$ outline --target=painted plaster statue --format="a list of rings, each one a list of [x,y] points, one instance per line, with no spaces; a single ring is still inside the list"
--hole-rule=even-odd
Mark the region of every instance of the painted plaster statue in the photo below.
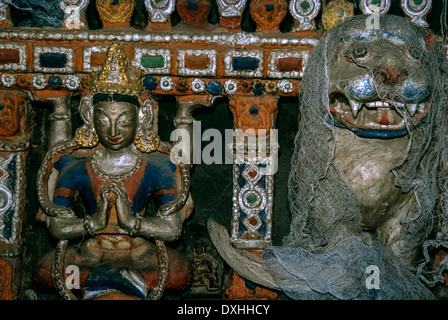
[[[90,90],[81,101],[79,111],[84,123],[77,131],[74,138],[49,150],[39,173],[38,183],[40,204],[47,215],[47,225],[52,235],[59,240],[56,250],[42,258],[35,278],[40,282],[55,286],[63,298],[74,299],[79,295],[84,299],[159,299],[165,288],[181,288],[187,285],[190,279],[188,261],[176,251],[166,247],[164,242],[177,240],[181,235],[183,222],[191,213],[192,203],[189,197],[189,167],[172,163],[169,154],[170,146],[160,140],[153,125],[156,112],[156,103],[142,91],[140,78],[137,72],[128,67],[128,60],[119,42],[112,42],[108,50],[105,62],[98,72],[92,74]],[[80,269],[80,294],[76,294],[65,284],[66,268],[72,265]],[[151,216],[148,208],[152,204],[157,210],[156,216]],[[83,212],[76,212],[75,207],[82,202]],[[68,246],[68,241],[78,241],[72,246]]]
[[[446,85],[442,70],[446,67],[446,58],[430,30],[422,28],[403,18],[390,15],[382,15],[378,29],[366,27],[367,16],[356,16],[333,28],[324,35],[310,57],[301,85],[299,126],[288,185],[291,216],[290,232],[283,240],[283,246],[266,248],[261,259],[241,254],[230,246],[226,246],[226,233],[215,223],[210,222],[210,231],[220,252],[236,271],[248,279],[271,288],[281,290],[294,299],[434,299],[433,295],[424,284],[432,284],[427,267],[427,244],[436,241],[438,246],[446,241],[447,194]],[[377,273],[379,287],[369,282],[372,269]]]

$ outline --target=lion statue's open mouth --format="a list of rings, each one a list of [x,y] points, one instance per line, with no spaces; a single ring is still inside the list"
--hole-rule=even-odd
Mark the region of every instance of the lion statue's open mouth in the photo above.
[[[359,135],[367,137],[393,137],[405,135],[407,130],[405,119],[409,120],[408,125],[416,125],[424,119],[429,110],[431,98],[427,101],[418,103],[406,104],[391,100],[379,100],[359,103],[359,101],[349,100],[341,93],[334,92],[330,98],[330,110],[335,120],[336,124],[347,127]]]
[[[334,121],[336,125],[350,129],[359,136],[392,138],[405,135],[410,126],[415,126],[425,119],[431,104],[431,75],[428,69],[424,67],[427,63],[428,48],[434,45],[434,37],[431,32],[419,43],[414,42],[411,47],[405,38],[379,31],[379,34],[370,33],[369,35],[362,33],[350,35],[351,39],[343,42],[332,64],[330,77],[329,106]]]

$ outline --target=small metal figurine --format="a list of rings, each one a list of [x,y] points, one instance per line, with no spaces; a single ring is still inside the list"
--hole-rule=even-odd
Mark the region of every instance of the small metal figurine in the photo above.
[[[163,242],[177,240],[181,235],[183,222],[192,211],[192,202],[189,196],[189,167],[172,163],[169,156],[170,146],[159,139],[153,126],[155,102],[142,91],[141,80],[138,74],[128,67],[128,60],[120,44],[114,41],[109,48],[102,69],[92,74],[89,93],[81,100],[79,109],[84,125],[77,130],[74,139],[57,145],[49,151],[41,167],[38,179],[39,199],[44,212],[48,215],[47,224],[51,234],[59,240],[57,248],[41,260],[36,278],[42,282],[49,282],[49,270],[52,270],[51,278],[62,297],[68,299],[76,299],[76,295],[68,289],[64,279],[67,266],[74,265],[80,269],[80,285],[83,299],[125,299],[129,298],[152,299],[160,298],[165,287],[182,288],[188,284],[190,277],[188,261],[180,253],[166,248]],[[147,217],[147,205],[153,200],[158,211],[156,217]],[[74,211],[73,206],[81,199],[86,212],[84,216]],[[82,239],[79,245],[67,247],[70,239]]]

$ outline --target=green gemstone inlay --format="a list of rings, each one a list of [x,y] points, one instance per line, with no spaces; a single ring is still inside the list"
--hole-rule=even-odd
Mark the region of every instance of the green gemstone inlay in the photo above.
[[[143,56],[140,61],[142,66],[148,68],[159,68],[164,67],[165,62],[165,58],[162,56]]]
[[[307,10],[311,7],[308,1],[305,1],[300,4],[300,6],[303,8],[301,9]]]
[[[247,202],[251,204],[255,203],[257,201],[257,197],[254,195],[250,195],[246,197]]]
[[[423,1],[424,0],[414,0],[414,2],[416,5],[420,5]]]
[[[373,0],[372,3],[374,5],[380,5],[381,4],[381,0]]]

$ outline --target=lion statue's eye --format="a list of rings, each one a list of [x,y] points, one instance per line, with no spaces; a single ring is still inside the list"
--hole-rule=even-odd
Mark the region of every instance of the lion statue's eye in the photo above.
[[[353,50],[352,54],[354,59],[361,59],[367,56],[368,52],[367,48],[363,46],[356,46]]]

